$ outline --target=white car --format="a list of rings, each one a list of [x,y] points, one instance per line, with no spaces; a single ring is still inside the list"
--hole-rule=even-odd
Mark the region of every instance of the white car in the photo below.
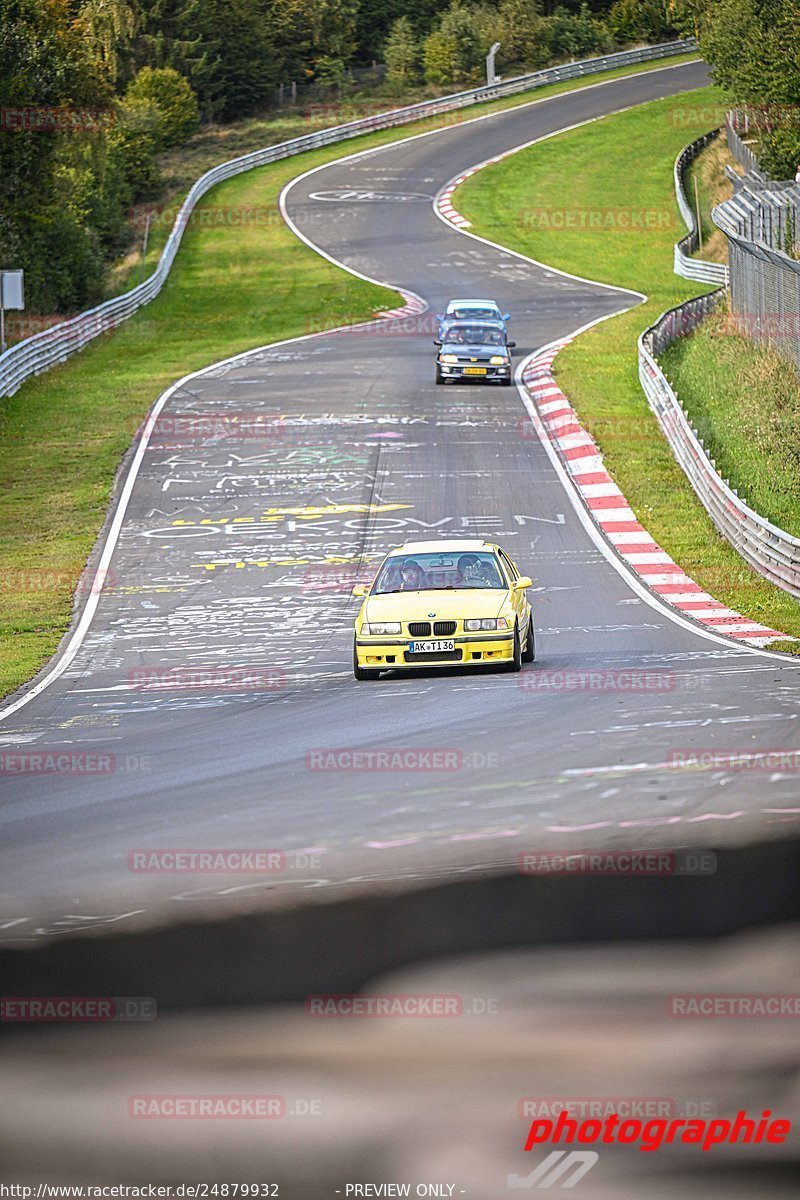
[[[436,316],[440,325],[439,334],[440,338],[445,326],[452,321],[463,320],[494,320],[504,322],[510,321],[510,313],[503,314],[498,305],[494,300],[473,298],[471,299],[454,299],[448,302],[445,312]]]

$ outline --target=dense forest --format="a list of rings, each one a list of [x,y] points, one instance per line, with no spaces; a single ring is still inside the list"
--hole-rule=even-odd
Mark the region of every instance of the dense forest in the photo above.
[[[697,34],[719,80],[735,100],[785,109],[765,133],[775,167],[798,153],[798,139],[791,111],[800,96],[800,10],[789,0],[577,0],[451,0],[448,8],[435,0],[0,0],[0,264],[25,268],[29,308],[36,313],[77,310],[99,298],[105,264],[124,249],[132,236],[126,216],[134,204],[159,194],[158,154],[188,138],[201,122],[229,122],[269,109],[280,85],[298,84],[303,94],[325,96],[363,87],[366,69],[379,65],[370,83],[391,104],[391,97],[446,90],[480,81],[487,47],[500,40],[497,68],[506,75],[643,42]]]

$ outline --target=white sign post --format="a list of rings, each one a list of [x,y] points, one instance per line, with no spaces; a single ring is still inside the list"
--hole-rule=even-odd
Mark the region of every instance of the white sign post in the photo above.
[[[5,310],[24,310],[24,271],[20,270],[0,270],[0,353],[4,353],[7,348],[5,336]]]
[[[491,85],[500,81],[500,77],[495,74],[495,57],[502,43],[496,42],[492,46],[486,58],[486,70],[487,84]]]

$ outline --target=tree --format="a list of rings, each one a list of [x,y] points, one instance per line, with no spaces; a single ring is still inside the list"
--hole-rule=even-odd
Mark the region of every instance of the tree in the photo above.
[[[482,63],[482,48],[479,36],[469,10],[460,6],[451,8],[444,14],[439,27],[424,42],[423,55],[426,80],[437,87],[472,81],[479,76]]]
[[[592,16],[588,4],[582,3],[577,13],[571,13],[563,6],[558,7],[549,20],[549,41],[552,54],[557,58],[579,59],[590,55],[598,50],[602,43],[602,35]]]
[[[208,76],[209,67],[215,56],[215,49],[203,36],[200,26],[200,17],[203,0],[138,0],[140,18],[132,55],[133,73],[145,66],[171,67],[187,78],[196,92],[200,93]]]
[[[31,312],[53,312],[77,308],[95,298],[101,276],[101,263],[97,240],[85,225],[84,182],[76,146],[102,138],[102,121],[109,97],[107,85],[95,74],[86,42],[72,24],[66,5],[59,0],[0,0],[0,107],[8,114],[19,113],[19,125],[0,132],[0,260],[4,266],[26,270],[26,305]],[[78,181],[81,198],[71,197],[70,186]],[[70,124],[70,109],[77,123]]]
[[[85,39],[102,75],[113,85],[117,84],[121,76],[123,63],[128,57],[136,28],[136,16],[128,0],[83,0],[78,11],[77,28]]]
[[[198,111],[197,98],[188,81],[172,68],[160,68],[144,67],[137,74],[126,90],[126,98],[152,101],[160,113],[160,138],[162,146],[172,146],[185,139],[198,126]]]
[[[543,18],[539,0],[501,0],[499,8],[499,39],[501,43],[498,59],[501,66],[509,64],[522,65],[531,70],[543,67],[549,60],[551,54],[547,23]]]
[[[773,105],[795,105],[800,103],[800,3],[796,0],[712,0],[701,19],[701,50],[711,65],[713,77],[736,102]]]
[[[346,65],[351,61],[355,48],[355,34],[358,0],[316,0],[311,10],[312,41],[315,61],[323,57],[341,60]]]
[[[312,74],[312,60],[314,55],[311,11],[315,0],[267,0],[268,6],[266,10],[273,43],[276,68],[280,81],[307,80]]]
[[[355,61],[360,65],[368,66],[374,61],[385,61],[385,48],[392,28],[396,21],[404,16],[413,19],[415,27],[418,13],[411,12],[408,0],[359,0],[355,23]],[[418,30],[414,27],[415,36],[419,37]],[[429,32],[430,22],[425,29],[425,33]]]
[[[403,16],[393,23],[386,42],[384,57],[387,68],[387,84],[402,90],[417,80],[419,72],[420,48],[408,16]]]
[[[800,104],[800,2],[796,0],[711,0],[701,18],[701,51],[710,64],[715,81],[722,86],[734,103],[749,105],[753,121],[761,136],[759,156],[766,171],[780,177],[791,177],[800,158],[800,120],[797,115]]]
[[[609,28],[618,41],[626,43],[638,40],[657,42],[665,40],[676,32],[666,0],[615,0],[608,17]]]
[[[282,77],[282,64],[276,50],[274,33],[261,0],[202,0],[197,13],[197,28],[210,51],[204,79],[197,89],[202,109],[207,116],[231,119],[251,114],[267,105],[273,99],[275,87]]]
[[[667,16],[671,25],[680,36],[699,38],[703,16],[708,6],[708,0],[667,0],[666,7]]]

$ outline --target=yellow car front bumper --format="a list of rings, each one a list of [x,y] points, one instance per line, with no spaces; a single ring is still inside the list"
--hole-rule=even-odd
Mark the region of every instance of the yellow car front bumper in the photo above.
[[[469,666],[482,664],[512,662],[514,655],[513,631],[499,635],[478,635],[474,637],[457,636],[453,638],[455,651],[440,653],[423,653],[408,654],[409,638],[378,639],[356,639],[356,657],[358,666],[366,669],[391,670],[436,667]]]

